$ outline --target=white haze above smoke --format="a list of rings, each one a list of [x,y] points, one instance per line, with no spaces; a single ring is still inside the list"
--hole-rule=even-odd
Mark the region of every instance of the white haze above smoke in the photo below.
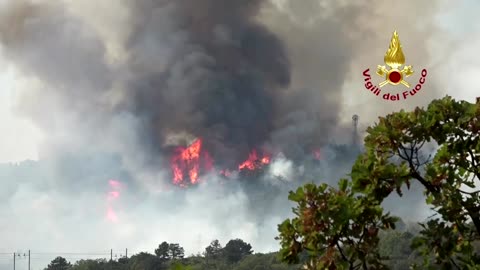
[[[273,159],[269,167],[269,174],[275,176],[280,177],[285,180],[289,181],[293,180],[294,174],[294,165],[292,161],[287,159],[282,155],[279,155]]]
[[[184,246],[188,254],[199,252],[215,238],[223,243],[237,237],[251,243],[255,251],[272,251],[279,248],[273,238],[276,234],[276,225],[287,216],[290,209],[283,201],[287,195],[274,189],[263,195],[270,200],[250,201],[247,190],[232,184],[222,185],[216,176],[209,176],[203,185],[179,193],[168,185],[167,159],[156,158],[145,145],[145,122],[138,115],[126,112],[110,114],[133,91],[127,83],[132,79],[131,67],[137,74],[161,72],[168,66],[175,45],[183,42],[181,33],[173,37],[167,35],[174,22],[168,20],[172,1],[160,1],[166,5],[154,19],[160,20],[165,36],[157,34],[138,43],[134,56],[128,46],[133,29],[143,23],[131,1],[121,0],[46,1],[0,0],[0,7],[0,85],[0,118],[1,124],[0,161],[19,161],[24,156],[40,159],[38,163],[23,163],[17,166],[5,165],[0,167],[0,240],[0,253],[30,250],[37,252],[103,252],[107,257],[111,247],[118,253],[129,247],[130,253],[153,250],[161,241],[177,242]],[[355,6],[344,1],[284,0],[265,6],[258,18],[284,42],[291,65],[291,81],[284,99],[285,107],[291,106],[290,98],[303,102],[309,109],[323,113],[313,120],[293,106],[291,112],[272,136],[273,141],[281,143],[289,140],[294,132],[314,133],[314,123],[321,120],[329,127],[321,141],[349,142],[351,131],[348,125],[338,124],[343,121],[349,124],[352,114],[358,114],[363,125],[371,124],[377,116],[395,110],[427,104],[430,100],[448,93],[458,98],[473,99],[477,90],[472,82],[480,60],[476,51],[480,36],[469,33],[469,43],[463,44],[464,36],[452,37],[438,23],[440,14],[447,12],[452,25],[471,3],[463,1],[458,8],[441,2],[406,1],[380,4],[376,1],[355,1]],[[425,91],[405,102],[392,104],[383,102],[363,89],[361,71],[381,63],[393,29],[397,29],[408,61],[415,67],[426,66],[429,71],[428,86]],[[279,176],[295,189],[295,176],[304,172],[305,168],[297,168],[285,156],[274,159],[265,180],[276,184]],[[106,219],[108,179],[116,179],[125,186],[113,206],[119,218],[115,224]],[[393,203],[398,213],[411,218],[422,218],[426,215],[417,197],[411,196],[400,205]],[[344,168],[335,164],[327,147],[322,152],[328,159],[321,164],[321,178],[333,183]],[[33,255],[33,270],[42,267],[56,255]],[[10,256],[0,255],[0,270],[3,264],[10,269]],[[188,138],[189,134],[174,133],[168,142]],[[218,27],[218,36],[228,40],[228,33]],[[260,219],[262,211],[272,213]],[[462,66],[461,70],[452,70],[451,66]],[[258,213],[252,210],[252,204],[260,209]],[[462,20],[474,19],[463,15]]]

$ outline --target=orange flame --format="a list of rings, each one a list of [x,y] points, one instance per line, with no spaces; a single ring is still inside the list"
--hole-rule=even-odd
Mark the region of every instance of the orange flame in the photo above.
[[[208,171],[212,171],[214,168],[214,161],[208,152],[204,148],[202,139],[198,138],[193,143],[186,147],[181,146],[176,148],[171,160],[171,168],[173,176],[173,184],[186,188],[188,185],[197,184],[199,181],[200,175]],[[265,154],[260,157],[255,149],[249,154],[248,159],[241,163],[238,167],[238,171],[243,170],[248,170],[253,171],[262,167],[270,163],[271,159],[269,155]],[[222,176],[229,177],[232,175],[233,171],[226,169],[220,169],[215,171]]]
[[[248,159],[246,160],[238,166],[238,169],[241,170],[247,169],[248,170],[254,170],[259,168],[270,163],[270,157],[267,155],[262,156],[264,157],[259,158],[257,154],[257,151],[254,149],[249,155]]]
[[[171,167],[173,175],[173,183],[184,187],[185,176],[188,175],[189,181],[192,185],[198,183],[199,179],[200,167],[201,161],[201,157],[204,164],[205,170],[211,170],[213,165],[213,161],[208,153],[209,152],[202,152],[202,140],[197,138],[190,146],[186,147],[178,147],[175,152],[177,153],[172,157]]]

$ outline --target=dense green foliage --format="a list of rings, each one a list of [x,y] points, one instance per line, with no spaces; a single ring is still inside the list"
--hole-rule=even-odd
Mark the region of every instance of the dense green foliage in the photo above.
[[[49,270],[66,270],[70,269],[71,265],[65,258],[61,257],[56,257],[47,267],[46,269]]]
[[[156,250],[155,248],[155,254],[159,259],[160,261],[165,262],[170,260],[174,260],[181,259],[184,257],[184,249],[177,243],[172,243],[162,242]]]
[[[288,219],[279,226],[282,249],[281,254],[285,261],[289,263],[298,263],[300,253],[306,251],[309,257],[306,267],[310,269],[353,269],[364,268],[367,264],[377,267],[374,269],[385,269],[377,248],[379,240],[378,233],[381,228],[393,228],[397,220],[387,214],[383,214],[383,210],[376,202],[365,196],[356,196],[350,187],[350,182],[345,179],[341,179],[338,190],[325,184],[318,186],[311,184],[307,184],[296,191],[290,193],[289,199],[299,204],[294,210],[296,216],[293,220]]]
[[[395,236],[398,243],[409,242],[423,256],[419,269],[478,269],[480,260],[473,247],[480,235],[480,202],[478,184],[480,177],[480,103],[474,104],[463,101],[457,101],[448,96],[442,99],[433,101],[426,109],[418,108],[410,112],[402,111],[381,117],[379,123],[367,129],[368,134],[365,140],[365,152],[360,155],[352,168],[350,179],[341,180],[338,188],[308,184],[291,193],[289,198],[298,205],[294,210],[296,217],[279,225],[282,259],[290,263],[298,261],[299,254],[306,251],[310,255],[306,269],[384,269],[393,268],[388,263],[389,259],[381,257],[379,238],[379,230],[391,229],[395,219],[389,216],[380,206],[385,199],[394,192],[402,195],[402,187],[410,188],[411,181],[417,181],[424,190],[426,201],[439,216],[424,223],[420,234],[413,239],[408,233]],[[389,255],[397,255],[405,252],[392,246],[386,238],[383,248],[390,250]],[[426,155],[423,146],[429,144],[439,148],[434,155]],[[412,259],[411,264],[418,262]]]

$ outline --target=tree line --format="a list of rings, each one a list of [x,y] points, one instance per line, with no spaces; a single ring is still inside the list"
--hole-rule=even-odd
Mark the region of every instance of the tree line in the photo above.
[[[276,252],[264,254],[254,252],[251,245],[240,239],[231,240],[223,247],[218,240],[212,241],[200,255],[185,256],[184,248],[177,243],[162,242],[152,253],[142,252],[128,258],[124,257],[116,260],[96,259],[80,260],[72,263],[59,256],[52,260],[45,270],[105,270],[109,269],[120,270],[225,270],[295,270],[300,268],[302,263],[306,263],[309,255],[305,252],[301,254],[299,263],[290,265],[281,261],[280,253]],[[385,263],[395,270],[409,269],[408,264],[419,260],[420,256],[410,248],[410,242],[421,228],[417,224],[411,223],[405,223],[400,219],[397,223],[397,230],[392,230],[381,233],[379,245],[381,254],[390,258]]]
[[[128,258],[124,257],[117,260],[95,259],[82,260],[72,263],[59,256],[52,260],[45,270],[102,270],[106,269],[123,270],[188,270],[220,270],[235,269],[239,270],[256,269],[288,270],[297,268],[282,263],[276,254],[253,254],[253,250],[251,245],[240,239],[232,239],[223,247],[217,239],[213,241],[205,249],[203,253],[186,257],[184,249],[180,244],[163,242],[155,249],[153,253],[143,252],[134,255]],[[265,268],[255,268],[257,265]]]

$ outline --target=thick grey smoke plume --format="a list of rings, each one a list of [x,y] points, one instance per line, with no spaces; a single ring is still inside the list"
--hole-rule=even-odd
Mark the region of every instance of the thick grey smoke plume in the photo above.
[[[251,242],[257,251],[275,250],[276,225],[291,212],[286,202],[287,190],[296,188],[301,181],[335,181],[346,172],[354,152],[326,145],[331,141],[349,142],[351,135],[350,119],[353,113],[359,114],[362,121],[370,121],[376,116],[403,106],[423,105],[438,94],[433,77],[428,91],[404,104],[386,104],[361,90],[361,72],[368,66],[380,65],[392,31],[397,27],[409,61],[416,67],[431,62],[426,43],[436,33],[432,23],[437,7],[431,3],[404,3],[372,5],[375,1],[360,1],[350,5],[340,1],[293,0],[289,1],[231,0],[152,0],[56,1],[0,0],[0,53],[23,77],[28,87],[17,90],[20,96],[18,110],[45,133],[44,141],[39,145],[39,164],[26,164],[6,171],[0,181],[6,187],[0,191],[4,205],[22,205],[20,210],[9,206],[3,210],[8,221],[0,224],[16,237],[5,238],[5,243],[13,248],[62,249],[66,251],[86,250],[96,243],[114,246],[131,247],[136,250],[150,250],[162,240],[180,242],[190,253],[199,251],[215,238],[225,241],[239,237]],[[206,184],[182,192],[172,189],[169,165],[172,147],[188,143],[201,136],[217,167],[231,167],[246,158],[253,147],[280,155],[272,157],[273,164],[260,176],[237,176],[245,185],[234,181],[226,184],[215,175],[205,176]],[[114,225],[103,222],[109,179],[117,179],[123,186],[120,197],[115,203],[119,222]],[[93,233],[87,237],[70,241],[77,234],[79,226]],[[323,157],[321,162],[309,159],[313,150],[321,148]],[[33,220],[29,224],[20,222],[17,211]],[[29,235],[24,233],[32,222],[38,225]],[[412,4],[418,8],[410,11]]]
[[[194,136],[204,138],[207,148],[211,150],[215,160],[239,162],[246,157],[252,148],[262,146],[269,140],[274,126],[278,98],[290,82],[290,65],[283,44],[276,36],[255,20],[262,1],[256,0],[230,2],[209,0],[207,1],[158,1],[154,3],[149,1],[141,1],[136,14],[138,21],[129,39],[127,49],[132,52],[131,62],[134,78],[129,85],[133,102],[133,111],[148,122],[148,137],[159,146],[163,145],[172,134],[186,132]],[[158,54],[162,55],[163,59],[150,65],[164,66],[162,71],[142,69],[142,60]]]
[[[40,90],[34,104],[28,104],[28,110],[44,110],[47,103],[49,110],[67,120],[72,127],[62,126],[66,123],[52,123],[52,117],[40,114],[38,122],[47,129],[57,125],[64,129],[97,130],[120,115],[133,118],[140,125],[135,132],[148,151],[155,157],[182,134],[187,134],[186,138],[202,137],[217,162],[237,164],[246,157],[252,148],[268,146],[273,151],[282,151],[290,158],[298,158],[326,142],[332,130],[337,126],[340,108],[339,92],[347,73],[346,50],[341,58],[322,59],[330,64],[330,75],[321,72],[320,79],[329,84],[318,90],[307,83],[303,89],[288,90],[290,79],[290,60],[283,41],[258,21],[258,14],[265,1],[230,2],[212,1],[141,1],[131,6],[130,20],[132,25],[121,47],[125,50],[124,61],[109,62],[106,45],[90,26],[84,23],[77,17],[68,14],[60,4],[35,4],[16,0],[7,6],[2,17],[4,28],[1,36],[6,49],[6,55],[49,86]]]

